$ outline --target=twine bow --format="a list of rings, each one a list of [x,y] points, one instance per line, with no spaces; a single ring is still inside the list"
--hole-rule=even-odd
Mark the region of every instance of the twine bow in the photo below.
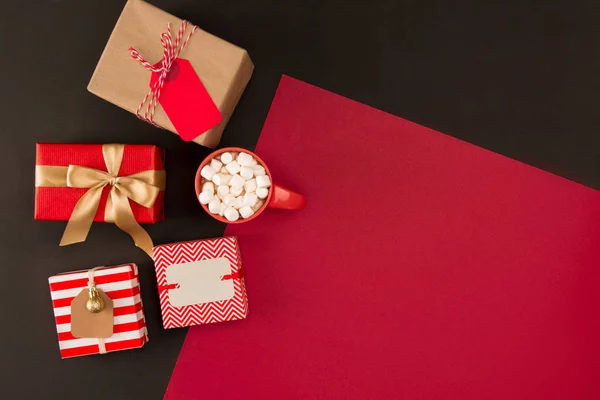
[[[170,24],[165,25],[167,30],[160,35],[160,41],[163,47],[163,56],[162,60],[153,65],[143,58],[138,51],[131,47],[129,49],[132,58],[139,61],[146,69],[159,74],[158,78],[144,98],[136,110],[136,115],[141,119],[157,127],[159,127],[153,120],[154,115],[157,103],[160,98],[161,92],[167,76],[170,71],[174,61],[178,58],[180,54],[197,28],[197,26],[191,24],[187,21],[183,20],[174,41],[171,32]],[[181,44],[181,40],[189,24],[192,25],[192,29],[185,40]],[[139,113],[147,102],[147,105],[143,116]]]
[[[89,232],[98,208],[104,187],[111,186],[105,209],[105,221],[114,223],[122,230],[130,235],[134,241],[135,245],[143,250],[152,258],[153,243],[149,235],[136,221],[128,199],[148,208],[152,207],[160,191],[165,189],[166,174],[164,170],[149,170],[126,176],[118,176],[124,152],[124,144],[107,144],[102,146],[103,155],[107,171],[75,165],[71,165],[67,167],[53,166],[36,166],[36,186],[46,186],[80,188],[88,189],[75,206],[65,229],[60,245],[62,246],[85,241]]]

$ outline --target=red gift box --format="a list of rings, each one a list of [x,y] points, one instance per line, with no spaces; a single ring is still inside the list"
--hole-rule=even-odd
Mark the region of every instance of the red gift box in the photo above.
[[[50,166],[67,167],[71,165],[83,166],[103,171],[107,171],[103,154],[103,144],[36,144],[36,166]],[[88,189],[67,187],[40,187],[37,183],[37,172],[36,170],[35,220],[58,220],[65,221],[69,220],[76,204]],[[125,145],[118,177],[126,176],[148,170],[164,170],[164,150],[154,145]],[[129,199],[130,206],[136,221],[140,223],[155,223],[164,219],[164,191],[160,191],[152,207],[147,208]],[[98,208],[93,222],[104,222],[106,205],[110,187],[106,186],[103,190]]]
[[[153,251],[164,329],[243,319],[248,315],[248,304],[241,258],[236,236],[155,246]]]
[[[49,282],[61,357],[64,358],[139,348],[149,341],[140,290],[138,268],[136,264],[125,264],[123,265],[97,268],[93,275],[98,288],[104,292],[113,302],[113,335],[101,341],[97,338],[81,337],[75,337],[72,332],[72,303],[74,298],[84,289],[88,288],[89,270],[77,271],[59,274],[49,278]]]

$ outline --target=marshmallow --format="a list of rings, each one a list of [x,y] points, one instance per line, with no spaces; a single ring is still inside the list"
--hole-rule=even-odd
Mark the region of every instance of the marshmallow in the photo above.
[[[239,196],[235,198],[233,202],[233,207],[237,209],[238,209],[242,208],[245,204],[244,205],[244,200],[242,196]]]
[[[205,182],[202,187],[202,191],[209,191],[214,192],[215,188],[214,189],[214,184],[211,182]]]
[[[262,208],[269,193],[271,181],[264,168],[251,154],[243,152],[226,152],[211,160],[210,164],[203,167],[200,173],[204,180],[202,187],[202,192],[199,196],[199,201],[203,204],[208,206],[209,211],[213,214],[218,214],[233,222],[241,218],[249,218]]]
[[[256,181],[258,189],[259,188],[263,188],[270,187],[271,185],[270,179],[268,175],[261,175],[256,177]]]
[[[232,206],[234,201],[237,198],[231,194],[227,194],[222,199],[224,204],[229,207],[230,206]]]
[[[258,200],[257,203],[251,208],[255,211],[253,212],[256,212],[261,209],[264,204],[264,201],[262,200]]]
[[[251,207],[255,205],[258,199],[256,194],[254,193],[246,193],[243,197],[243,206],[249,206]]]
[[[253,192],[255,191],[257,187],[256,180],[254,179],[250,179],[245,182],[244,188],[247,193],[249,192]]]
[[[205,205],[209,203],[214,197],[214,192],[212,191],[206,190],[208,191],[202,191],[199,196],[199,200],[201,204]]]
[[[201,176],[208,180],[211,180],[212,178],[216,173],[216,172],[210,165],[206,165],[202,168],[201,172]]]
[[[256,189],[256,194],[259,199],[264,199],[268,197],[269,190],[266,188],[260,188]]]
[[[241,195],[244,189],[242,188],[230,188],[230,193],[235,196],[237,196]]]
[[[264,167],[260,165],[256,165],[252,167],[254,171],[254,175],[256,176],[265,175],[266,173],[266,171]]]
[[[232,207],[229,207],[225,209],[224,214],[225,218],[229,221],[235,221],[239,219],[239,215],[238,210]]]
[[[231,177],[232,176],[228,174],[218,173],[213,176],[212,181],[218,186],[222,185],[226,185],[230,181]]]
[[[222,153],[220,157],[222,163],[227,164],[229,164],[232,160],[233,162],[233,156],[230,154],[232,153],[224,152],[226,153]]]
[[[254,159],[250,154],[242,152],[240,152],[238,156],[237,161],[241,166],[248,166],[252,165],[252,160]]]
[[[240,170],[240,176],[242,176],[245,180],[249,180],[252,179],[253,175],[253,169],[250,167],[246,166],[242,166]]]
[[[238,161],[233,161],[229,163],[226,166],[227,171],[232,175],[237,174],[239,171],[240,173],[240,165],[236,162]]]
[[[215,158],[214,157],[211,161],[210,165],[215,171],[219,171],[223,165],[220,161]]]
[[[229,186],[230,184],[231,188],[241,188],[244,186],[245,182],[245,181],[240,175],[236,174],[235,175],[234,174],[229,182]]]
[[[220,185],[217,189],[217,195],[221,200],[223,199],[225,195],[229,194],[230,191],[228,186],[224,185]]]
[[[208,204],[209,211],[214,214],[215,214],[219,213],[221,206],[221,202],[218,198],[214,197]]]
[[[249,206],[245,206],[241,208],[240,207],[239,212],[242,218],[247,218],[253,215],[254,214],[254,210]]]

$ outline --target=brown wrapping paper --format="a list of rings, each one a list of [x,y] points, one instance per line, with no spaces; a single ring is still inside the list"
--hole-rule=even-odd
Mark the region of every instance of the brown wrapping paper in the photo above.
[[[182,20],[141,0],[129,0],[126,5],[109,39],[88,86],[90,92],[130,112],[135,113],[144,96],[148,93],[151,73],[130,56],[128,49],[132,46],[150,62],[155,63],[162,58],[163,49],[160,43],[160,34],[165,31],[166,24],[170,22],[172,31],[177,32]],[[222,123],[197,137],[192,141],[213,149],[218,145],[223,131],[252,74],[254,67],[246,50],[240,48],[198,28],[180,55],[180,58],[189,60],[222,115]],[[174,127],[159,104],[154,119],[155,123],[172,132],[177,133]]]

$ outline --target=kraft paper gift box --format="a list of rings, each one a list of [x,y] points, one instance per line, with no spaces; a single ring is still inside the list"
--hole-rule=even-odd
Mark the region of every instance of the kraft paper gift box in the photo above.
[[[49,283],[57,330],[60,353],[62,358],[105,353],[122,350],[139,348],[149,341],[140,292],[138,269],[137,264],[125,264],[120,266],[103,267],[59,274],[49,278]],[[85,303],[74,301],[82,295],[84,301],[89,297],[90,275],[95,288],[109,299],[100,313],[90,313],[85,307]],[[111,331],[102,338],[94,337],[87,332],[76,332],[82,330],[97,329],[98,325],[108,320]],[[113,314],[108,316],[102,314],[109,311]],[[82,316],[84,320],[74,321]],[[75,326],[76,322],[84,326]]]
[[[35,197],[35,219],[69,221],[61,245],[84,241],[92,222],[113,222],[133,237],[137,245],[150,254],[153,246],[148,235],[137,223],[155,223],[164,219],[164,193],[166,181],[166,174],[164,168],[164,150],[153,145],[91,144],[36,144]]]
[[[247,317],[248,307],[242,263],[236,236],[177,243],[154,247],[155,265],[163,324],[166,329],[242,319]]]
[[[162,67],[161,61],[165,58],[161,34],[166,34],[166,24],[170,25],[172,41],[166,40],[175,50],[174,57],[178,57],[165,79],[152,121],[158,126],[180,135],[185,140],[192,140],[196,143],[214,149],[219,143],[222,133],[252,74],[254,66],[246,51],[199,28],[186,40],[194,26],[189,23],[181,37],[181,41],[177,44],[178,31],[184,27],[182,20],[141,0],[129,0],[126,5],[110,37],[89,83],[88,91],[144,119],[150,119],[146,112],[150,99],[140,108],[142,101],[150,91],[151,80],[155,84],[160,73],[150,74],[149,66]],[[133,58],[130,47],[146,61],[146,65]]]

